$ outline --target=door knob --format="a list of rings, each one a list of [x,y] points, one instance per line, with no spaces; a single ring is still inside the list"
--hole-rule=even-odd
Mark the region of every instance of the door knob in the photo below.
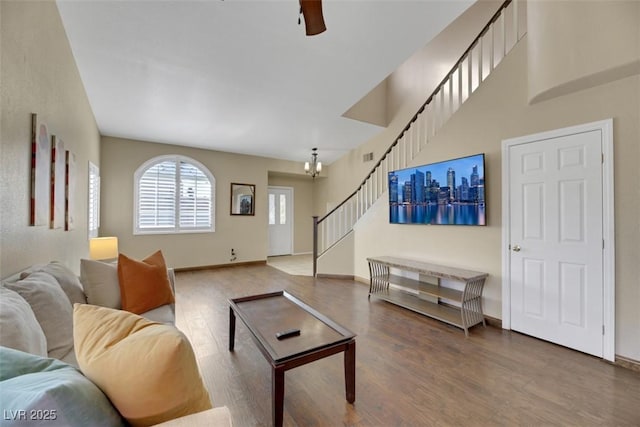
[[[518,245],[514,245],[512,250],[515,252],[519,252],[521,249],[522,248]]]

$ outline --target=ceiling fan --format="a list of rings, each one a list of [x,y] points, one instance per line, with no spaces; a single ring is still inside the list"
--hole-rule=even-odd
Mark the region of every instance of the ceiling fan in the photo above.
[[[306,35],[309,36],[316,35],[326,31],[326,27],[323,16],[322,7],[322,0],[299,0],[300,4],[300,14],[304,16],[306,31]],[[300,16],[297,23],[301,23]]]

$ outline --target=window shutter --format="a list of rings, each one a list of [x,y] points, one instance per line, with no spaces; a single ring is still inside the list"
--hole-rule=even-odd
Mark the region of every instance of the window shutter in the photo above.
[[[89,163],[89,178],[88,201],[88,237],[91,238],[98,237],[98,231],[100,223],[100,208],[99,204],[100,200],[100,183],[99,170],[97,166],[90,162]]]
[[[174,228],[176,215],[176,161],[164,161],[153,166],[146,170],[140,179],[138,185],[138,226],[141,230],[150,229]]]
[[[161,156],[150,160],[139,168],[134,175],[135,183],[136,199],[134,216],[136,220],[134,230],[135,234],[157,233],[206,232],[214,231],[215,179],[208,169],[194,160],[181,156]]]
[[[211,212],[211,184],[205,174],[199,169],[193,165],[185,162],[180,162],[180,228],[211,228]]]

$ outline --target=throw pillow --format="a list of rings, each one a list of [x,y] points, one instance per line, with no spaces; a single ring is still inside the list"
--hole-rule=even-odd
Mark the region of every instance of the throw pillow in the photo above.
[[[138,314],[143,313],[166,304],[172,304],[175,300],[167,274],[167,268],[161,251],[158,251],[140,262],[120,253],[118,260],[118,275],[123,309]]]
[[[56,426],[75,426],[79,427],[92,426],[123,426],[125,422],[99,388],[74,368],[55,359],[45,358],[0,346],[0,400],[4,411],[2,425],[21,426],[47,425]]]
[[[46,357],[47,355],[47,343],[45,335],[30,306],[19,294],[3,286],[0,286],[0,345],[33,354]]]
[[[45,272],[53,276],[56,280],[69,299],[71,305],[78,303],[86,303],[87,299],[83,290],[82,284],[76,275],[68,268],[64,264],[54,261],[37,270]]]
[[[186,336],[173,326],[150,321],[140,316],[127,312],[89,305],[75,304],[74,309],[74,337],[76,354],[81,371],[103,391],[122,415],[132,426],[148,426],[211,408],[211,401],[201,378],[193,350]]]
[[[88,303],[95,305],[117,309],[122,308],[121,302],[120,291],[118,280],[117,265],[115,264],[86,259],[81,259],[81,271],[80,280],[86,294]]]
[[[69,353],[73,347],[73,322],[72,307],[67,297],[54,277],[47,273],[41,272],[34,272],[25,278],[14,283],[5,283],[6,287],[16,292],[28,302],[47,340],[47,356],[60,359]]]

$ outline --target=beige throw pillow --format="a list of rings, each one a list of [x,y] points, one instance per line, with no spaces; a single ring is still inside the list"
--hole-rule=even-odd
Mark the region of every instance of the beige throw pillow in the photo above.
[[[67,297],[54,277],[47,273],[41,272],[34,272],[25,278],[14,283],[5,283],[6,287],[16,292],[28,302],[46,337],[48,356],[59,359],[68,354],[73,347],[73,326],[72,307]]]
[[[80,280],[84,289],[89,304],[118,309],[122,308],[119,282],[118,275],[117,264],[85,259],[81,259],[81,271]]]
[[[209,395],[202,381],[192,347],[185,335],[173,326],[150,321],[130,312],[89,305],[75,304],[74,309],[74,338],[77,360],[82,373],[101,388],[121,414],[132,426],[148,426],[211,408]]]

